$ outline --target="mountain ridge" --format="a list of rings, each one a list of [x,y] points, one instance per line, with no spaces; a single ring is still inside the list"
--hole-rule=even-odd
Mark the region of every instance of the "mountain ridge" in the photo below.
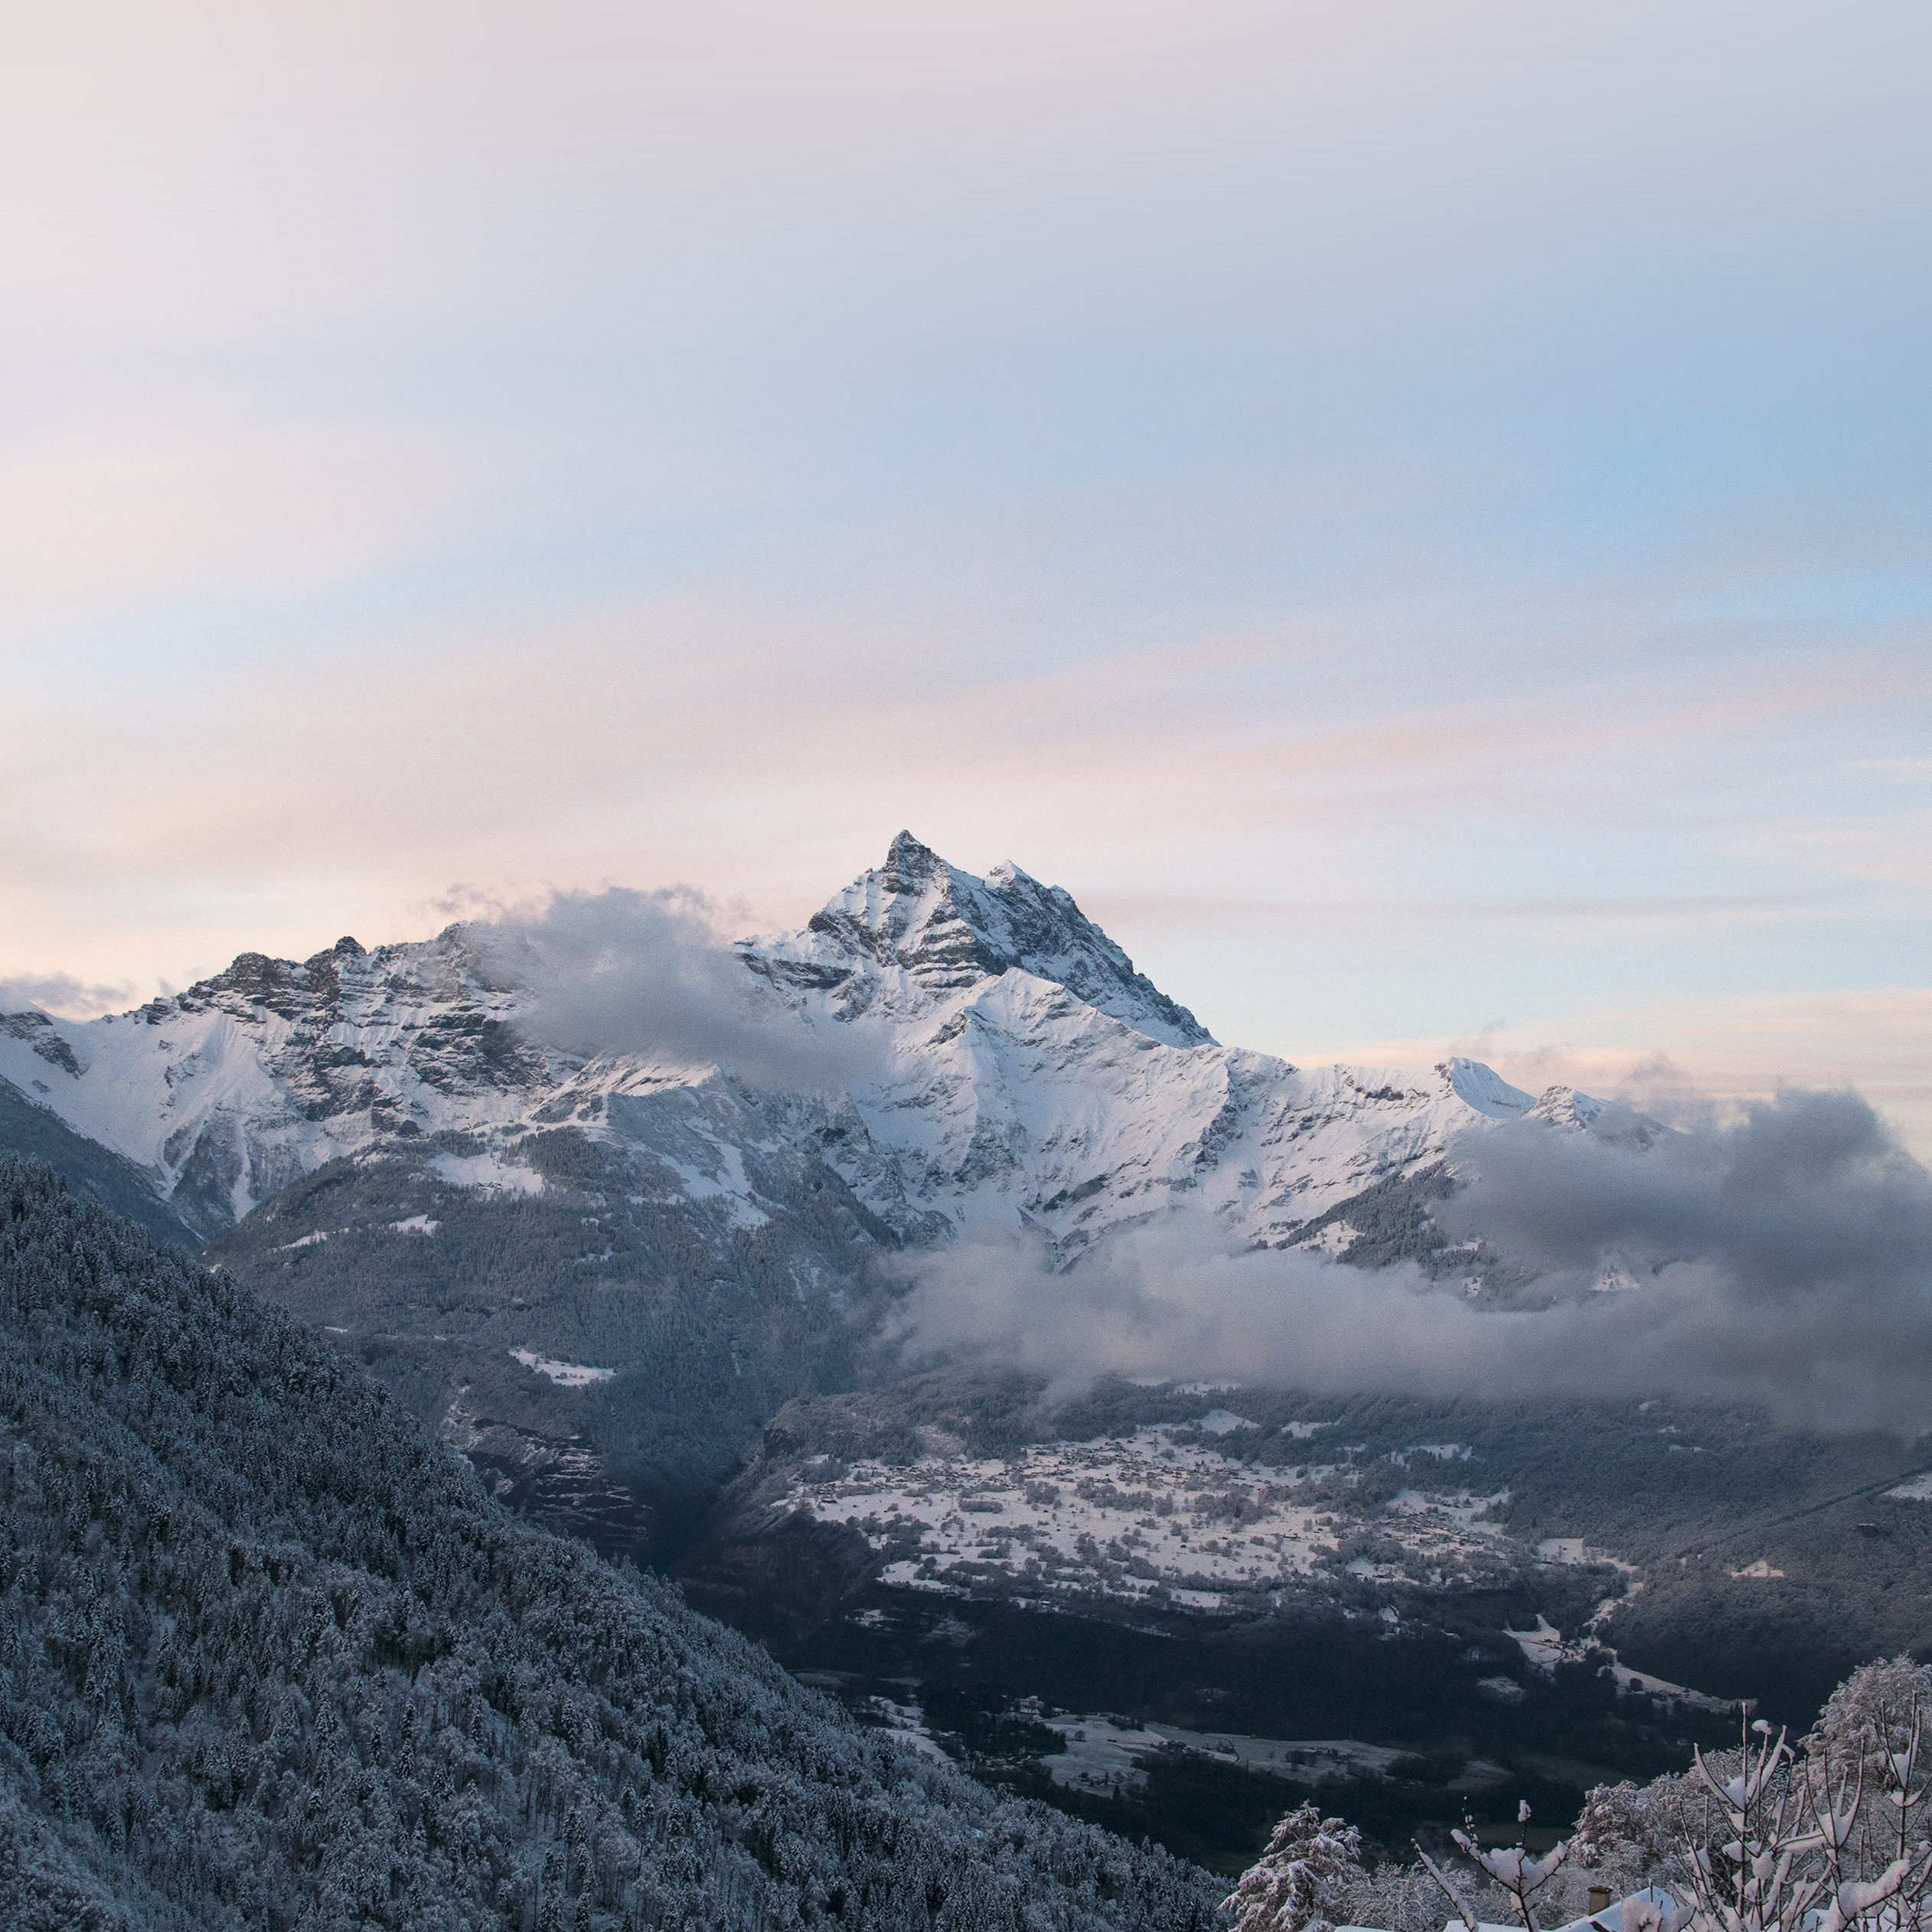
[[[1478,1063],[1453,1059],[1421,1074],[1340,1066],[1310,1069],[1218,1043],[1189,1011],[1155,986],[1066,893],[1008,865],[976,877],[902,831],[880,868],[863,874],[800,928],[736,944],[766,1028],[821,1021],[873,1051],[875,1070],[829,1094],[754,1090],[723,1066],[668,1064],[650,1053],[569,1053],[534,1033],[530,977],[499,928],[456,923],[429,939],[367,949],[348,938],[299,963],[245,952],[220,974],[125,1014],[78,1023],[33,1012],[0,1018],[0,1078],[67,1128],[145,1173],[159,1199],[205,1238],[221,1233],[328,1160],[406,1155],[413,1141],[458,1160],[487,1151],[515,1166],[514,1147],[532,1134],[563,1125],[594,1138],[648,1144],[669,1095],[684,1092],[716,1120],[667,1166],[688,1190],[743,1219],[769,1212],[742,1180],[746,1152],[777,1138],[831,1170],[897,1240],[923,1243],[969,1229],[1036,1228],[1072,1259],[1095,1239],[1173,1211],[1196,1213],[1235,1245],[1283,1245],[1355,1194],[1441,1161],[1457,1134],[1522,1116],[1588,1129],[1603,1103],[1515,1090]]]

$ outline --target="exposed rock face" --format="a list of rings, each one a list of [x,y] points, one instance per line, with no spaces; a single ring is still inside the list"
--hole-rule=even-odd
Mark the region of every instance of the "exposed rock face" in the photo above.
[[[554,1084],[550,1068],[516,1033],[514,993],[491,983],[459,926],[432,941],[367,953],[351,938],[300,964],[244,953],[222,974],[126,1014],[75,1026],[36,1014],[8,1017],[5,1046],[18,1043],[66,1074],[44,1100],[70,1127],[148,1170],[178,1212],[204,1235],[220,1232],[296,1178],[338,1154],[436,1128],[474,1128],[516,1115],[529,1096]],[[22,1086],[19,1060],[0,1053],[0,1075]]]

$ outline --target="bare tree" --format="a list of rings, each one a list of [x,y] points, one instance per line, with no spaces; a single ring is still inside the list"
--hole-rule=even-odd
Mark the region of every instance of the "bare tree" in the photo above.
[[[1531,1901],[1553,1878],[1568,1857],[1568,1845],[1561,1841],[1539,1859],[1530,1852],[1519,1836],[1516,1845],[1485,1852],[1474,1836],[1474,1827],[1466,1815],[1464,1827],[1451,1834],[1458,1847],[1509,1895],[1526,1932],[1539,1932]],[[1431,1859],[1418,1841],[1415,1848],[1423,1863],[1451,1901],[1469,1932],[1478,1932],[1479,1922],[1475,1909],[1446,1872]],[[1526,1826],[1532,1813],[1525,1801],[1519,1805],[1518,1827]]]
[[[1690,1895],[1686,1920],[1691,1932],[1904,1932],[1923,1922],[1932,1874],[1932,1850],[1919,1851],[1912,1842],[1911,1814],[1924,1800],[1921,1723],[1914,1710],[1901,1749],[1885,1754],[1879,1797],[1894,1813],[1881,1835],[1862,1830],[1869,1797],[1865,1761],[1834,1766],[1823,1751],[1800,1760],[1786,1738],[1761,1720],[1748,1726],[1736,1774],[1726,1777],[1698,1753],[1695,1768],[1706,1807],[1702,1829],[1686,1838],[1677,1869]],[[1870,1869],[1887,1851],[1891,1854],[1881,1870]]]

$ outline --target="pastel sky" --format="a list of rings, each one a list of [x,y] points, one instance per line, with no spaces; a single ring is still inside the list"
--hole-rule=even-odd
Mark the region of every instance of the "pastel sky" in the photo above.
[[[1005,857],[1066,886],[1223,1039],[1291,1055],[1417,1062],[1457,1045],[1515,1073],[1735,1093],[1850,1079],[1932,1151],[1932,13],[1921,5],[1092,3],[622,5],[82,5],[11,20],[0,111],[0,977],[64,1010],[127,1003],[258,950],[420,936],[462,907],[570,884],[700,884],[746,928],[798,922],[906,827],[974,871]]]

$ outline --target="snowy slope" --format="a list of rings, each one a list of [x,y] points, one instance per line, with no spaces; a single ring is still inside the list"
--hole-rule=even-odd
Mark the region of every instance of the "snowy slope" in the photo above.
[[[1184,1009],[1160,994],[1061,890],[1045,889],[1011,866],[978,880],[901,833],[880,870],[866,873],[801,931],[743,943],[747,962],[795,1005],[876,1036],[884,1071],[832,1105],[797,1103],[796,1127],[819,1132],[822,1154],[866,1204],[896,1225],[941,1222],[973,1231],[1040,1229],[1069,1260],[1098,1235],[1178,1212],[1213,1223],[1239,1242],[1280,1244],[1369,1187],[1431,1167],[1460,1131],[1537,1111],[1552,1125],[1584,1126],[1600,1105],[1554,1088],[1539,1101],[1474,1062],[1454,1059],[1421,1075],[1333,1066],[1304,1070],[1272,1056],[1219,1046]]]
[[[0,1017],[0,1077],[73,1131],[132,1162],[185,1219],[212,1235],[334,1157],[419,1151],[445,1180],[480,1189],[534,1188],[516,1148],[531,1131],[563,1127],[656,1154],[668,1193],[720,1203],[729,1225],[754,1228],[779,1209],[759,1190],[759,1173],[824,1161],[899,1239],[928,1242],[952,1231],[1043,1230],[1069,1261],[1101,1234],[1181,1213],[1240,1243],[1284,1243],[1370,1187],[1429,1168],[1462,1130],[1529,1114],[1572,1131],[1596,1121],[1603,1106],[1563,1088],[1535,1097],[1462,1059],[1418,1074],[1329,1066],[1311,1069],[1216,1043],[1193,1015],[1154,987],[1066,894],[1008,866],[977,879],[901,833],[880,868],[854,881],[800,931],[741,942],[739,957],[777,1023],[847,1028],[870,1071],[836,1094],[752,1092],[716,1068],[668,1068],[638,1056],[584,1058],[536,1044],[524,1029],[531,978],[493,929],[454,925],[433,939],[367,951],[350,938],[301,964],[244,954],[224,974],[129,1013],[83,1023],[29,1013]]]

